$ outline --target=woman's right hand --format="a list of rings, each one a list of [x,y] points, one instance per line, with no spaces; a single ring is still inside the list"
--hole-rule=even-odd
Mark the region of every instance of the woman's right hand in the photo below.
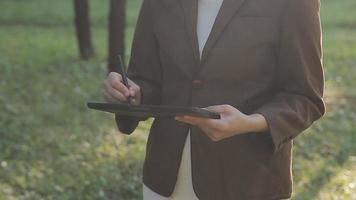
[[[128,78],[129,88],[128,88],[123,84],[122,77],[119,73],[114,72],[110,72],[104,82],[104,96],[106,101],[112,103],[123,102],[127,102],[134,105],[138,105],[141,104],[141,91],[139,86],[135,83],[129,79]],[[129,100],[130,98],[130,102],[128,102]]]

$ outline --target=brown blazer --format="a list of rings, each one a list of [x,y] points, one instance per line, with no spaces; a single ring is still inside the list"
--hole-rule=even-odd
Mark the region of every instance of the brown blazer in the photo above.
[[[246,114],[259,113],[265,117],[269,126],[269,131],[262,133],[249,133],[228,138],[218,142],[213,142],[198,128],[178,122],[173,119],[161,118],[155,119],[150,130],[143,173],[143,182],[154,191],[165,196],[170,196],[174,189],[184,143],[189,128],[191,128],[192,179],[194,190],[200,200],[261,200],[287,198],[291,196],[292,189],[291,162],[292,139],[302,132],[323,115],[326,109],[323,100],[324,77],[322,66],[321,32],[319,10],[320,4],[319,0],[225,0],[219,13],[200,60],[196,32],[197,0],[144,0],[133,41],[132,53],[128,71],[129,77],[141,86],[144,104],[191,106],[203,107],[221,104],[230,104]],[[141,119],[122,116],[116,116],[118,127],[122,132],[129,134],[134,130]]]

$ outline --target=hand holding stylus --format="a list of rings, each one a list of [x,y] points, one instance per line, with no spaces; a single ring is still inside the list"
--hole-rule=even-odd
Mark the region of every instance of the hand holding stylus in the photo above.
[[[116,102],[124,102],[129,103],[135,105],[139,105],[141,102],[141,91],[139,86],[128,78],[127,78],[125,69],[120,55],[119,57],[119,61],[118,70],[122,73],[120,74],[116,72],[110,72],[107,78],[105,79],[104,84],[104,96],[107,102],[115,103]]]

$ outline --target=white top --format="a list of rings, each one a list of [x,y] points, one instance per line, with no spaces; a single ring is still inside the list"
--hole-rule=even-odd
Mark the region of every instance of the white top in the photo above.
[[[198,8],[197,29],[197,34],[199,46],[200,56],[201,56],[204,47],[212,29],[214,23],[219,11],[222,4],[223,0],[198,0]]]
[[[168,197],[162,196],[153,191],[149,188],[143,184],[143,199],[146,200],[195,200],[199,199],[195,195],[192,184],[191,167],[191,153],[190,132],[189,130],[184,147],[176,184],[172,196]],[[200,56],[201,57],[203,49],[212,29],[214,22],[222,4],[223,0],[198,0],[198,7],[197,30],[197,35],[199,44],[199,48]]]

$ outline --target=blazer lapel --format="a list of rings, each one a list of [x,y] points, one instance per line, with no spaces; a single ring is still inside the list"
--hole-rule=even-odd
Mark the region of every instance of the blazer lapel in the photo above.
[[[198,4],[198,0],[179,0],[181,4],[184,14],[187,33],[192,50],[192,53],[194,57],[195,63],[200,71],[201,65],[207,57],[210,50],[211,50],[221,34],[231,19],[242,5],[245,0],[224,0],[221,7],[210,34],[208,39],[203,49],[201,59],[199,53],[199,47],[197,35],[197,26]]]
[[[185,22],[185,24],[190,45],[191,45],[193,57],[194,55],[195,64],[198,64],[200,58],[199,53],[198,41],[196,31],[198,7],[198,0],[180,0],[182,8],[184,12]]]
[[[202,62],[206,59],[209,52],[213,47],[221,34],[225,28],[232,18],[234,16],[245,0],[224,0],[221,7],[219,12],[212,29],[207,41],[203,49],[201,61]],[[193,0],[187,0],[190,1],[195,1]]]

